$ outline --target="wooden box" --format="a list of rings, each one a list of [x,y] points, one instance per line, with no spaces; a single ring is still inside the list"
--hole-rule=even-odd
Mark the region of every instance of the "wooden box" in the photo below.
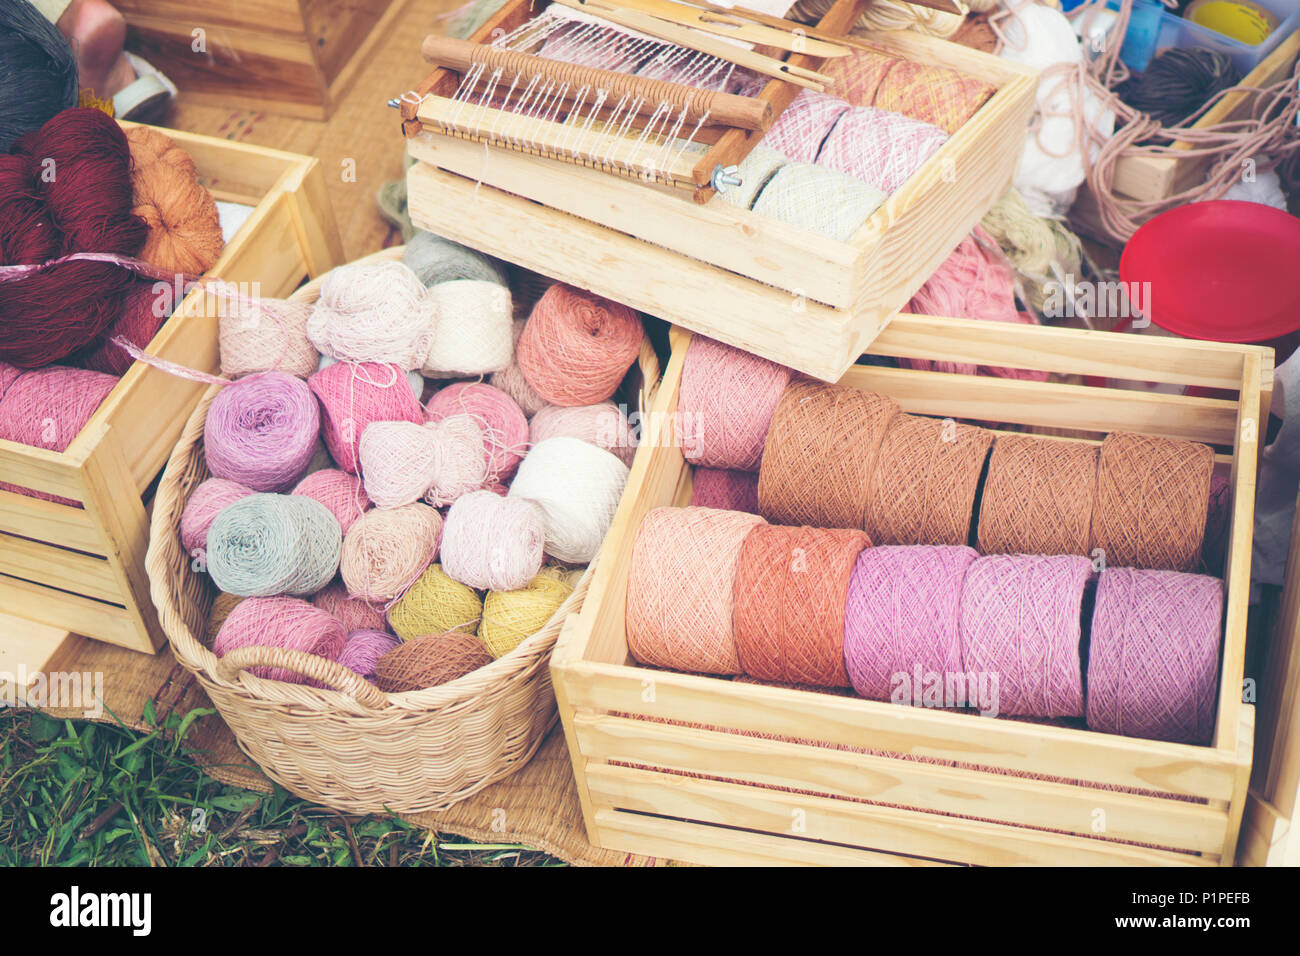
[[[564,162],[426,132],[417,120],[429,103],[423,101],[408,125],[408,153],[418,161],[408,172],[409,209],[415,225],[827,380],[838,379],[1007,187],[1018,163],[1035,94],[1037,73],[957,44],[912,33],[888,33],[868,38],[883,51],[913,60],[956,68],[999,87],[994,96],[865,223],[849,242],[838,242],[729,205],[717,197],[700,206],[686,190],[652,186]],[[516,0],[475,34],[481,39],[528,19],[528,0]],[[416,92],[450,97],[457,84],[456,74],[437,70]],[[826,16],[843,15],[843,3]]]
[[[893,396],[906,412],[1093,433],[1122,429],[1206,442],[1216,447],[1216,471],[1230,477],[1233,491],[1222,673],[1212,745],[1196,746],[1111,735],[1067,727],[979,717],[644,668],[628,656],[624,615],[633,536],[649,509],[689,501],[692,472],[675,440],[673,428],[686,341],[681,331],[642,437],[651,453],[639,455],[581,613],[566,621],[551,666],[590,841],[600,847],[701,863],[935,864],[1229,864],[1233,862],[1251,765],[1254,708],[1241,702],[1259,423],[1271,393],[1272,353],[1266,349],[1167,339],[1145,340],[1140,351],[1123,335],[900,315],[875,339],[869,354],[1043,369],[1056,373],[1202,385],[1231,392],[1230,400],[858,365],[845,374],[843,383]],[[851,747],[960,763],[954,766],[857,753]]]
[[[21,663],[29,676],[63,653],[63,644],[76,634],[151,654],[165,641],[150,600],[145,568],[152,486],[206,386],[136,362],[117,384],[81,432],[62,454],[0,440],[0,480],[81,502],[73,507],[0,490],[0,670],[12,675]],[[167,135],[193,155],[202,180],[217,199],[255,206],[208,275],[243,285],[244,293],[279,298],[341,261],[342,251],[321,170],[314,158],[167,129]],[[196,369],[218,372],[217,317],[228,302],[200,291],[191,291],[148,347],[148,353]]]

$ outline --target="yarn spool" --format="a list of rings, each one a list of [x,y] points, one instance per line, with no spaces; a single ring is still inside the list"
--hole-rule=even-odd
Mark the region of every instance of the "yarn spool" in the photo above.
[[[779,169],[790,161],[787,157],[773,149],[768,148],[760,143],[752,148],[746,156],[738,165],[736,176],[742,181],[740,186],[728,187],[718,194],[723,201],[730,205],[745,209],[751,209],[755,200],[762,190]]]
[[[1090,559],[1080,555],[1020,555],[992,555],[977,559],[968,567],[960,603],[961,661],[967,674],[997,674],[997,709],[1000,714],[1047,718],[1084,716],[1080,642],[1084,589],[1094,573]]]
[[[751,472],[729,469],[698,468],[693,471],[691,506],[758,514],[758,476]]]
[[[735,570],[733,623],[738,657],[743,672],[760,679],[833,687],[849,686],[844,649],[846,596],[857,558],[871,542],[863,531],[765,525],[755,526],[744,540]]]
[[[208,530],[219,513],[227,506],[255,492],[236,482],[218,478],[209,478],[199,484],[189,496],[183,509],[179,524],[179,532],[182,545],[187,555],[196,556],[206,549]]]
[[[52,22],[29,2],[0,4],[0,153],[7,153],[16,138],[40,127],[60,111],[76,105],[78,101],[78,74],[77,63],[68,43]]]
[[[753,212],[826,237],[841,242],[848,242],[887,198],[885,193],[857,179],[821,165],[791,163],[780,168],[759,194],[752,207]]]
[[[348,635],[345,645],[338,660],[339,664],[368,679],[374,678],[378,661],[386,654],[402,644],[401,640],[383,630],[364,630],[354,632]]]
[[[225,245],[215,199],[199,181],[195,160],[155,127],[137,126],[126,131],[131,157],[131,178],[134,201],[132,212],[147,223],[148,235],[138,258],[168,272],[193,275],[204,274],[216,264]]]
[[[406,379],[410,386],[412,393],[418,401],[422,400],[425,389],[425,381],[420,372],[412,370],[404,373]],[[318,360],[315,371],[322,370],[336,364],[340,364],[338,359],[328,356],[317,355]]]
[[[1019,435],[999,435],[995,441],[983,491],[978,526],[979,550],[985,554],[1042,554],[1079,555],[1087,553],[1097,487],[1098,448],[1082,442],[1058,441]]]
[[[443,685],[466,675],[492,662],[492,658],[475,635],[452,630],[448,633],[423,635],[390,651],[379,660],[375,668],[375,684],[386,693],[398,693],[419,690]]]
[[[438,322],[437,303],[408,266],[392,260],[378,263],[354,263],[332,269],[323,279],[318,300],[307,322],[307,336],[317,351],[343,361],[366,363],[393,364],[403,371],[420,369],[433,343]]]
[[[436,557],[443,521],[437,510],[419,502],[389,509],[374,509],[365,513],[353,523],[343,541],[338,570],[349,594],[369,602],[386,602],[395,598],[410,586]]]
[[[438,391],[430,400],[425,409],[427,420],[437,422],[453,415],[467,415],[482,427],[487,455],[487,472],[492,481],[508,480],[514,474],[529,445],[529,421],[512,398],[499,388],[481,383],[454,383]]]
[[[872,104],[877,109],[901,114],[935,125],[949,134],[955,133],[996,91],[991,84],[946,67],[930,65],[908,60],[899,60],[881,79]]]
[[[283,372],[265,372],[245,377],[222,389],[213,400],[206,417],[204,436],[205,457],[211,475],[238,482],[255,491],[273,492],[286,491],[303,477],[314,453],[320,426],[320,414],[316,401],[306,383]]]
[[[23,370],[4,361],[0,360],[0,399],[2,399],[7,392],[10,386],[23,374]]]
[[[488,468],[487,437],[478,421],[468,415],[450,415],[440,421],[426,423],[423,430],[431,436],[435,447],[441,450],[440,464],[424,497],[427,502],[438,507],[450,505],[462,496],[492,483]]]
[[[579,564],[591,563],[598,552],[615,514],[629,473],[629,468],[613,454],[575,438],[562,436],[545,440],[534,447],[523,461],[510,488],[509,497],[527,499],[540,506],[545,522],[545,550],[560,561]]]
[[[478,281],[465,279],[440,283],[430,288],[428,294],[439,317],[436,334],[424,360],[422,371],[428,377],[454,378],[495,373],[509,367],[512,355],[512,326],[513,310],[509,288],[493,281]]]
[[[459,497],[488,483],[487,461],[482,428],[467,415],[455,415],[443,420],[418,426],[407,422],[377,422],[368,426],[363,434],[358,456],[368,495],[379,508],[389,508],[411,503],[421,498],[436,506],[447,506]]]
[[[846,670],[855,692],[864,698],[912,704],[917,696],[916,676],[955,674],[962,671],[959,613],[965,575],[978,554],[966,546],[882,546],[865,549],[856,560],[847,594],[844,624],[844,654]]]
[[[352,525],[372,504],[366,494],[359,478],[337,469],[327,468],[309,474],[293,488],[291,494],[312,498],[326,507],[339,523],[342,533],[346,534]]]
[[[522,588],[511,590],[492,590],[485,596],[478,636],[493,658],[500,658],[511,652],[525,640],[542,629],[551,619],[575,588],[561,577],[539,574]]]
[[[305,380],[317,370],[320,356],[307,336],[306,327],[313,308],[309,304],[288,300],[262,300],[256,303],[245,303],[237,300],[228,303],[219,318],[219,342],[222,372],[229,377],[236,378],[262,371],[277,370]]]
[[[1109,567],[1100,574],[1092,623],[1087,678],[1086,718],[1089,729],[1110,733],[1195,744],[1208,744],[1214,727],[1223,598],[1222,582],[1213,577],[1164,571]]]
[[[935,126],[912,118],[870,107],[857,107],[845,112],[829,133],[817,159],[817,164],[850,176],[887,195],[899,189],[949,138],[947,133]]]
[[[343,624],[345,632],[385,630],[387,626],[384,611],[361,599],[350,595],[341,580],[336,579],[311,598],[313,605],[331,614]]]
[[[699,335],[692,337],[683,363],[675,428],[684,457],[693,464],[708,467],[758,471],[772,417],[793,373],[790,369]]]
[[[733,626],[736,575],[743,543],[754,528],[766,523],[755,515],[693,507],[651,509],[636,532],[628,580],[625,617],[629,652],[640,662],[656,667],[719,675],[742,673]]]
[[[1166,126],[1176,126],[1198,111],[1219,93],[1239,83],[1241,77],[1230,56],[1220,51],[1197,48],[1171,47],[1158,52],[1140,76],[1134,76],[1117,91],[1124,102]]]
[[[342,625],[329,614],[300,599],[288,597],[251,597],[238,604],[227,616],[213,643],[213,653],[219,658],[239,648],[253,646],[271,647],[304,652],[336,662],[345,647],[346,637]],[[259,666],[250,668],[252,675],[266,679],[318,686],[313,680],[283,668]]]
[[[424,230],[417,230],[404,249],[402,260],[427,288],[445,282],[464,280],[493,283],[500,286],[509,287],[504,267],[501,263],[473,249]]]
[[[315,593],[327,585],[338,570],[342,535],[338,521],[325,506],[309,497],[254,493],[226,506],[213,521],[208,532],[206,554],[207,569],[215,585],[224,592],[244,596],[302,595]]]
[[[879,449],[891,419],[900,411],[893,399],[853,388],[800,379],[787,387],[774,411],[765,443],[758,485],[759,513],[773,523],[832,528],[864,528],[872,474],[875,469]]]
[[[440,551],[443,569],[453,579],[478,590],[512,591],[523,587],[535,577],[542,567],[545,536],[545,524],[539,508],[526,499],[500,496],[491,491],[483,490],[464,495],[453,503],[446,516]]]
[[[475,634],[482,616],[483,600],[475,590],[451,578],[439,564],[431,564],[388,611],[388,621],[394,632],[405,641],[412,641],[423,636],[451,631],[462,631],[469,634]]]
[[[534,308],[517,343],[516,361],[528,384],[549,403],[562,406],[592,405],[611,398],[639,353],[644,332],[638,314],[625,306],[564,284],[556,284],[545,293]]]
[[[763,137],[761,144],[783,155],[793,162],[812,163],[816,160],[823,144],[842,115],[851,108],[849,103],[834,96],[806,89],[801,91],[781,114]]]
[[[549,438],[564,436],[580,439],[613,454],[628,467],[632,465],[638,443],[636,432],[622,408],[607,401],[595,405],[568,407],[549,405],[538,411],[529,423],[529,433],[531,444],[535,445]]]
[[[1203,444],[1151,436],[1117,432],[1107,435],[1101,446],[1098,463],[1097,498],[1092,521],[1091,548],[1101,548],[1108,566],[1192,571],[1199,565],[1207,515],[1207,505],[1214,462],[1212,448]]]
[[[548,404],[545,399],[538,395],[528,383],[516,360],[517,345],[526,325],[526,319],[516,319],[512,325],[512,355],[510,363],[502,370],[491,375],[488,382],[513,399],[526,416],[531,416]]]
[[[129,286],[122,299],[121,313],[98,345],[83,354],[79,362],[83,367],[121,377],[129,370],[134,361],[130,353],[110,339],[120,336],[136,348],[144,350],[166,322],[172,311],[173,303],[170,289],[161,289],[153,281],[137,280]]]
[[[210,648],[230,612],[247,598],[240,596],[218,592],[214,598],[205,625],[205,644]]]
[[[308,378],[308,386],[319,402],[322,419],[321,434],[332,458],[342,470],[354,474],[358,471],[358,450],[363,433],[374,422],[404,421],[418,424],[424,421],[423,409],[404,381],[401,370],[394,365],[340,362],[322,369]]]
[[[829,60],[822,71],[833,79],[835,92],[854,107],[869,107],[873,105],[880,84],[889,71],[900,62],[899,58],[868,51],[853,50],[850,55]]]
[[[901,414],[891,419],[876,459],[865,516],[865,529],[876,544],[965,545],[971,532],[977,488],[993,436],[988,430],[958,422]]]

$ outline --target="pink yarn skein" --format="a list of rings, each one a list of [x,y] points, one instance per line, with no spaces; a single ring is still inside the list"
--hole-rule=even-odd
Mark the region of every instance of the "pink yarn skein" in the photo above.
[[[311,598],[313,605],[329,613],[340,621],[347,633],[358,631],[374,630],[383,631],[387,629],[387,623],[383,609],[349,593],[341,580],[337,578]]]
[[[403,371],[395,365],[338,361],[311,375],[307,383],[319,402],[321,413],[321,434],[330,453],[338,467],[351,474],[358,474],[358,450],[363,431],[374,421],[404,421],[418,424],[424,421],[423,409],[414,395]]]
[[[205,457],[211,475],[238,482],[255,491],[285,492],[305,475],[314,453],[320,425],[319,409],[306,384],[302,380],[281,372],[272,371],[247,376],[222,389],[209,407],[204,430]]]
[[[326,468],[309,474],[294,487],[290,494],[311,497],[325,506],[338,520],[344,535],[353,522],[373,505],[365,492],[360,478],[338,469]]]
[[[483,431],[489,477],[493,482],[508,480],[514,474],[527,451],[529,440],[529,423],[519,405],[502,390],[489,384],[461,382],[451,384],[438,391],[426,405],[426,418],[432,422],[439,422],[453,415],[467,415],[480,425]]]
[[[184,507],[179,524],[180,539],[187,555],[192,555],[206,548],[208,530],[220,511],[230,504],[254,493],[252,490],[236,482],[220,478],[209,478],[201,483],[193,490]]]
[[[753,514],[759,514],[757,494],[758,477],[755,473],[733,469],[697,468],[693,471],[692,496],[690,502],[692,506],[743,512]]]
[[[595,405],[566,407],[549,405],[538,411],[529,422],[529,432],[533,446],[549,438],[563,436],[573,437],[609,451],[630,467],[636,454],[637,435],[623,410],[609,400]]]
[[[220,658],[238,648],[253,646],[266,646],[300,651],[337,661],[345,646],[346,636],[342,624],[331,615],[298,598],[277,596],[273,597],[251,597],[242,601],[230,612],[214,640],[213,653]],[[320,687],[319,683],[283,668],[260,666],[250,669],[256,677]]]

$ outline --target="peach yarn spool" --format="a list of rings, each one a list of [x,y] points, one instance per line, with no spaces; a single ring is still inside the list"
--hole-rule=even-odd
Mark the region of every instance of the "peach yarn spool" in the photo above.
[[[438,563],[427,568],[388,611],[388,621],[393,631],[404,640],[410,641],[426,635],[456,630],[472,634],[477,631],[482,615],[483,600],[477,591],[452,579]]]
[[[765,443],[759,476],[758,495],[760,514],[774,523],[830,528],[861,528],[864,524],[871,481],[879,449],[890,422],[900,409],[891,398],[849,387],[802,379],[790,383],[777,405]]]
[[[142,218],[148,226],[148,234],[139,258],[167,272],[197,275],[205,273],[216,264],[225,245],[216,203],[208,190],[199,183],[195,161],[190,155],[157,129],[149,126],[138,126],[125,130],[131,153],[133,214]]]
[[[566,407],[549,405],[538,411],[529,423],[529,435],[533,446],[551,437],[568,436],[587,442],[612,453],[630,468],[638,445],[636,433],[623,410],[608,400],[595,405]]]
[[[517,344],[516,361],[529,385],[549,403],[564,406],[592,405],[611,398],[639,353],[644,332],[639,315],[628,307],[564,284],[556,284],[547,291],[534,307]]]
[[[492,481],[504,481],[513,476],[529,445],[529,421],[514,400],[502,390],[488,384],[460,382],[451,384],[435,393],[425,407],[427,420],[437,422],[454,415],[467,415],[480,425],[483,431],[488,473]]]
[[[738,657],[743,672],[759,679],[832,687],[849,686],[844,656],[845,610],[850,578],[859,555],[871,543],[866,534],[859,530],[757,525],[742,544],[735,574],[733,623]]]
[[[1205,444],[1115,431],[1106,437],[1101,446],[1098,463],[1097,498],[1093,513],[1091,547],[1102,549],[1107,566],[1192,571],[1199,567],[1214,460],[1212,449]]]
[[[309,474],[292,489],[291,494],[310,497],[321,503],[338,519],[342,531],[345,535],[353,523],[373,505],[363,490],[361,479],[338,469],[326,468]]]
[[[651,510],[642,521],[635,538],[628,581],[625,617],[629,652],[640,662],[656,667],[719,675],[741,674],[733,623],[736,575],[743,543],[754,528],[766,524],[760,516],[712,509],[662,507]]]
[[[501,371],[493,373],[489,379],[489,383],[502,391],[515,401],[526,416],[531,416],[548,404],[545,399],[538,395],[528,383],[517,363],[517,345],[526,325],[526,319],[515,319],[512,325],[512,355],[510,363]]]
[[[873,105],[878,90],[884,78],[897,63],[902,61],[898,58],[868,51],[855,50],[850,55],[829,60],[823,69],[824,73],[835,80],[833,87],[836,93],[855,107],[865,107]]]
[[[366,601],[383,603],[392,600],[406,590],[436,557],[443,521],[436,509],[420,503],[414,503],[391,509],[372,509],[355,521],[343,539],[339,565],[340,575],[349,593]]]
[[[327,613],[300,599],[287,597],[249,597],[230,611],[213,643],[213,653],[219,658],[238,648],[250,646],[265,646],[299,651],[336,661],[345,647],[346,637],[340,622]],[[287,669],[263,666],[249,668],[256,677],[292,683],[315,685],[310,679]]]
[[[402,262],[385,261],[378,263],[354,263],[332,269],[322,281],[319,297],[307,323],[307,336],[319,353],[344,361],[395,365],[403,371],[421,369],[433,343],[438,319],[437,304],[411,269]]]
[[[307,337],[306,326],[313,307],[306,303],[287,300],[261,300],[254,302],[230,300],[219,318],[218,332],[222,373],[233,378],[262,371],[278,370],[299,378],[307,378],[316,372],[320,355]]]
[[[877,109],[903,114],[939,127],[950,134],[955,133],[996,91],[992,85],[947,67],[930,65],[908,60],[899,60],[880,79],[872,104]]]
[[[533,448],[522,463],[509,491],[509,497],[528,499],[539,506],[544,517],[547,553],[561,561],[578,564],[590,563],[597,555],[617,509],[630,469],[611,453],[575,438],[561,436],[547,439]]]
[[[311,598],[313,604],[337,618],[343,625],[346,632],[382,630],[387,629],[387,621],[383,610],[361,599],[350,595],[341,580],[337,578]]]
[[[574,590],[574,585],[560,576],[540,573],[524,587],[508,591],[492,590],[485,596],[478,633],[480,639],[493,658],[500,658],[511,652],[525,640],[542,629]]]
[[[331,455],[341,470],[354,474],[358,471],[357,453],[363,432],[374,421],[404,421],[418,424],[424,421],[423,409],[409,387],[401,370],[393,365],[339,362],[321,369],[308,379],[308,386],[316,397],[321,408],[321,435]]]
[[[442,565],[447,574],[455,580],[479,590],[511,591],[526,586],[542,568],[545,525],[540,508],[523,498],[502,497],[489,490],[480,490],[462,496],[452,504],[446,516],[440,551]]]
[[[179,523],[180,539],[187,555],[196,557],[206,549],[207,533],[213,521],[224,507],[252,494],[252,490],[236,482],[218,478],[209,478],[199,484],[190,495],[186,502]]]
[[[696,506],[758,514],[758,503],[757,494],[758,476],[751,472],[728,469],[696,468],[693,472],[691,505]]]
[[[978,484],[993,436],[989,430],[952,421],[901,414],[891,420],[877,456],[865,518],[865,529],[876,544],[965,545],[969,539]]]
[[[455,378],[488,374],[501,371],[510,365],[512,354],[512,307],[509,289],[493,281],[463,279],[438,283],[427,291],[439,318],[436,332],[422,364],[423,375],[436,378]]]
[[[391,693],[415,691],[446,684],[491,663],[493,659],[476,636],[458,631],[424,635],[401,645],[385,654],[375,665],[374,681],[380,690]]]
[[[772,417],[791,378],[791,369],[697,334],[691,338],[683,365],[675,423],[677,436],[685,457],[693,464],[709,467],[758,471]]]
[[[1052,440],[1023,435],[999,435],[995,440],[983,491],[978,524],[978,547],[983,554],[1087,554],[1097,487],[1098,448],[1083,442]]]

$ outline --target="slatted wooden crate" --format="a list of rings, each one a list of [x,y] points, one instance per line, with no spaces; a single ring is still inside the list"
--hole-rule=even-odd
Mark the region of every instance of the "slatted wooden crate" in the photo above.
[[[951,67],[998,86],[996,94],[865,223],[849,242],[838,242],[729,205],[717,197],[700,206],[683,190],[653,186],[554,160],[425,132],[415,98],[404,104],[409,154],[418,161],[408,172],[409,209],[415,225],[830,381],[839,378],[886,323],[962,239],[1007,186],[1018,163],[1036,88],[1035,72],[950,42],[911,33],[888,33],[868,38],[880,51],[925,63]],[[512,29],[530,17],[529,0],[514,0],[474,36],[481,40]],[[458,82],[454,73],[438,69],[414,92],[450,97]],[[854,19],[854,2],[840,0],[821,23],[822,29],[840,33]]]
[[[1214,741],[1203,747],[1110,735],[1067,727],[994,719],[644,668],[628,655],[624,616],[633,537],[648,510],[689,501],[692,472],[673,436],[686,336],[676,331],[672,359],[646,425],[650,453],[638,457],[582,612],[566,621],[551,666],[589,838],[596,846],[702,863],[1023,864],[1230,864],[1234,858],[1250,770],[1254,709],[1241,700],[1259,423],[1271,394],[1271,350],[1169,339],[1144,340],[1140,351],[1123,335],[900,315],[875,339],[869,354],[1040,369],[1062,374],[1192,384],[1230,391],[1230,400],[858,365],[844,375],[843,383],[893,396],[906,412],[1093,433],[1125,429],[1216,445],[1216,471],[1231,477],[1232,515],[1227,571],[1226,630]],[[850,747],[962,763],[951,766],[856,753]]]
[[[0,480],[81,502],[78,508],[0,490],[0,610],[0,646],[0,670],[12,675],[21,663],[29,676],[64,653],[74,634],[152,654],[164,640],[150,600],[144,562],[148,542],[151,487],[205,387],[138,362],[124,375],[67,450],[60,453],[0,440]],[[342,260],[342,250],[321,170],[314,158],[167,129],[167,135],[193,155],[202,180],[217,199],[253,205],[255,209],[233,237],[209,275],[246,286],[246,293],[275,297],[287,295],[307,277],[323,273]],[[218,371],[217,318],[226,301],[192,290],[146,350],[151,354],[199,370]]]

